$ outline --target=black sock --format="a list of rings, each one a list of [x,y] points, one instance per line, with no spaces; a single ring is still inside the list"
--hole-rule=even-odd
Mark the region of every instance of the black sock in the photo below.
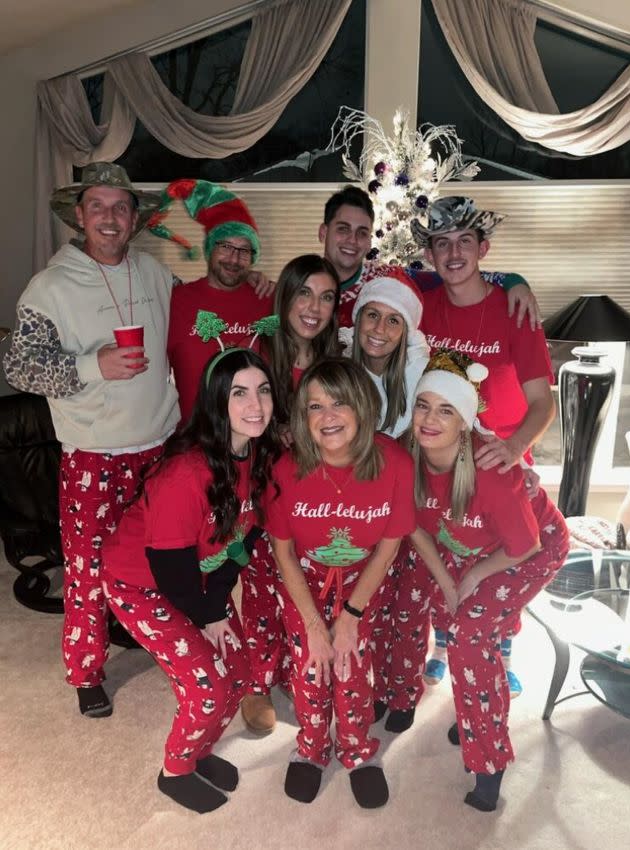
[[[317,795],[321,784],[322,772],[322,768],[318,765],[312,762],[290,762],[287,771],[285,779],[285,793],[291,798],[304,803],[311,803]]]
[[[384,716],[387,711],[387,703],[384,701],[380,701],[376,700],[378,701],[374,701],[373,707],[374,715],[374,722],[379,722]]]
[[[498,771],[493,774],[484,774],[480,773],[476,774],[476,784],[474,790],[468,793],[465,798],[464,802],[480,811],[488,812],[495,811],[503,775],[503,771]]]
[[[227,801],[227,797],[215,788],[209,785],[193,773],[175,776],[167,776],[161,771],[158,777],[157,784],[160,791],[185,808],[201,813],[206,813],[217,809]]]
[[[460,739],[458,726],[456,721],[448,730],[447,735],[449,742],[455,746],[460,746]]]
[[[239,779],[238,771],[236,767],[228,761],[221,758],[213,754],[211,754],[206,757],[198,760],[195,769],[195,773],[206,779],[214,785],[224,791],[233,791],[237,787]]]
[[[394,710],[390,711],[388,718],[385,724],[385,730],[395,733],[400,733],[410,728],[414,722],[415,712],[415,708],[407,710]]]
[[[363,808],[377,808],[385,805],[389,798],[388,785],[381,767],[374,765],[367,765],[350,771],[350,781],[352,790],[357,803]]]
[[[113,707],[105,691],[101,685],[96,686],[77,688],[78,700],[81,713],[89,717],[103,717],[112,715]]]

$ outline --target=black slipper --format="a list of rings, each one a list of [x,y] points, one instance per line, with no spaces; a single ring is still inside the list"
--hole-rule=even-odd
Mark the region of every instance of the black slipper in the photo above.
[[[206,757],[197,761],[195,771],[198,775],[212,783],[216,787],[224,791],[232,791],[236,789],[239,779],[238,769],[228,761],[221,758],[213,754],[211,754]]]
[[[447,735],[449,742],[455,746],[460,746],[460,739],[458,726],[456,721],[448,730]]]
[[[311,803],[315,798],[319,791],[321,783],[323,769],[317,764],[310,762],[290,762],[287,769],[284,788],[286,795],[300,802],[307,803]]]
[[[463,801],[467,804],[480,811],[487,812],[495,811],[499,795],[503,775],[503,771],[498,771],[494,774],[476,774],[476,784],[474,790],[468,793]]]
[[[77,688],[77,692],[80,710],[83,715],[94,718],[110,716],[113,711],[112,705],[105,691],[101,685]]]
[[[405,731],[411,727],[414,721],[415,715],[415,708],[407,710],[391,710],[385,724],[385,730],[395,733],[400,733]]]
[[[380,807],[386,804],[389,798],[389,792],[384,773],[381,767],[374,765],[367,765],[350,771],[350,783],[356,802],[363,808],[371,809]]]
[[[373,707],[374,717],[374,723],[379,722],[383,718],[387,711],[387,703],[383,701],[374,701]]]
[[[205,782],[193,773],[184,775],[172,776],[165,776],[161,770],[157,780],[157,784],[160,791],[180,805],[190,810],[200,813],[207,813],[216,809],[227,802],[228,798],[218,790]]]

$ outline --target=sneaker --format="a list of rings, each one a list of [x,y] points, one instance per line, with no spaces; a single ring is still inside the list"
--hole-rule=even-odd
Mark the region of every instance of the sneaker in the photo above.
[[[509,687],[510,697],[512,700],[516,698],[521,694],[523,689],[519,679],[515,673],[511,670],[507,670],[506,673],[508,685]]]
[[[432,657],[427,663],[423,677],[424,682],[429,685],[438,685],[442,680],[446,671],[446,663],[443,661]]]

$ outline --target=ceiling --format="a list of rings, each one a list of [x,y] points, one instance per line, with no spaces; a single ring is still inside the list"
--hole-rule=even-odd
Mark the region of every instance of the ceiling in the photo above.
[[[86,0],[82,3],[75,0],[0,0],[0,56],[17,49],[35,44],[39,40],[90,18],[94,19],[113,10],[150,4],[151,0]],[[545,0],[538,2],[534,1],[534,6],[563,9],[630,33],[630,0]],[[372,2],[388,2],[388,0],[372,0]]]

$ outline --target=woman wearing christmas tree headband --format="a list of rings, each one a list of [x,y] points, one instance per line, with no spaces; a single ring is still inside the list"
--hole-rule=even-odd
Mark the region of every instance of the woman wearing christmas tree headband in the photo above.
[[[286,773],[285,792],[300,802],[311,802],[318,793],[323,770],[330,760],[332,748],[330,729],[334,705],[336,720],[335,755],[350,772],[351,788],[359,805],[368,809],[383,805],[389,797],[383,770],[374,758],[380,742],[368,734],[373,717],[370,646],[375,609],[391,603],[383,596],[390,586],[383,583],[401,540],[413,527],[413,471],[410,456],[390,438],[375,433],[379,414],[379,397],[365,370],[347,358],[325,359],[307,369],[299,382],[291,418],[294,451],[285,455],[274,468],[274,479],[280,487],[280,496],[268,502],[266,523],[281,578],[282,613],[290,640],[295,711],[300,727],[295,751]]]
[[[281,452],[273,411],[274,403],[270,372],[261,357],[250,349],[233,348],[220,351],[205,367],[192,416],[183,429],[167,439],[161,459],[144,478],[142,491],[103,548],[103,587],[108,603],[122,625],[152,656],[167,675],[178,705],[165,746],[164,764],[156,782],[160,791],[187,809],[206,813],[228,802],[224,791],[234,791],[239,780],[237,768],[211,751],[237,710],[249,678],[249,658],[242,628],[230,595],[240,572],[247,563],[263,526],[262,498],[271,480],[271,468]]]
[[[457,721],[447,734],[452,744],[461,744],[465,769],[476,774],[476,788],[467,794],[464,802],[482,811],[495,810],[504,769],[514,756],[508,732],[509,692],[496,637],[511,630],[524,606],[551,580],[568,552],[568,534],[563,518],[542,489],[531,501],[524,484],[522,469],[517,465],[501,475],[496,469],[476,470],[472,455],[476,438],[473,431],[479,406],[479,385],[488,370],[457,351],[440,350],[431,359],[416,389],[412,429],[412,452],[415,460],[416,530],[410,537],[413,544],[410,555],[419,573],[419,593],[409,619],[409,628],[426,639],[430,620],[446,632]],[[422,580],[423,562],[428,571]]]

